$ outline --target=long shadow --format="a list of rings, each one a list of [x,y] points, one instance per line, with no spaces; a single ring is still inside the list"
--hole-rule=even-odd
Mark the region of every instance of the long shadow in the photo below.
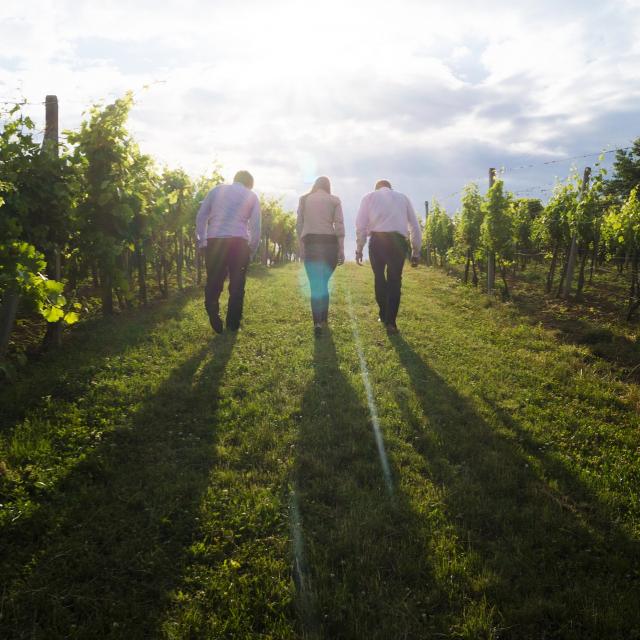
[[[428,561],[430,532],[428,522],[414,513],[406,496],[397,490],[390,495],[384,480],[368,410],[341,370],[332,337],[328,335],[314,342],[314,378],[304,393],[295,471],[295,490],[294,521],[300,513],[300,529],[293,531],[295,562],[294,578],[298,587],[298,604],[302,638],[358,639],[421,638],[447,630],[441,615],[450,606],[446,595],[435,581]]]
[[[449,511],[455,519],[460,538],[468,541],[471,548],[495,577],[487,589],[487,598],[503,614],[504,638],[556,638],[595,639],[640,637],[640,545],[617,526],[615,515],[573,474],[510,416],[496,411],[502,433],[498,433],[475,412],[474,408],[438,375],[402,337],[396,336],[392,341],[429,421],[429,429],[415,431],[415,447],[425,456],[435,480],[446,487]]]
[[[198,528],[198,504],[207,486],[210,471],[215,462],[216,425],[214,419],[219,387],[234,346],[235,336],[224,333],[174,370],[154,396],[147,399],[128,425],[117,429],[61,482],[55,493],[42,503],[29,520],[16,522],[3,535],[2,590],[0,597],[0,636],[10,638],[161,638],[158,624],[168,603],[168,594],[179,582],[187,548]],[[211,361],[201,364],[213,350]]]
[[[602,321],[585,319],[582,310],[592,307],[599,309],[602,305],[602,299],[586,294],[581,302],[573,304],[565,313],[561,314],[549,309],[543,301],[547,299],[541,295],[529,296],[516,292],[511,300],[522,316],[535,325],[542,323],[545,327],[557,331],[560,339],[567,343],[586,347],[594,358],[599,358],[623,369],[623,373],[636,382],[640,382],[640,368],[636,367],[640,359],[640,341],[630,339],[626,336],[621,321],[617,331],[613,331]],[[606,311],[607,317],[620,319],[624,313],[624,302],[618,305],[617,313]]]
[[[581,301],[562,302],[553,294],[544,293],[546,271],[531,271],[519,272],[516,278],[509,277],[511,296],[510,302],[518,311],[524,320],[534,326],[541,324],[546,328],[557,332],[558,339],[565,343],[586,347],[590,352],[590,357],[601,359],[621,369],[622,378],[640,383],[640,340],[628,339],[625,324],[627,281],[615,283],[596,280],[585,289]],[[462,282],[462,270],[454,267],[455,276]]]
[[[62,347],[47,354],[27,365],[14,381],[0,383],[0,431],[7,433],[31,410],[52,400],[71,402],[85,394],[107,358],[114,358],[150,339],[150,335],[157,325],[180,316],[183,308],[194,296],[193,291],[174,295],[168,300],[110,318],[97,318],[84,322],[65,336]]]

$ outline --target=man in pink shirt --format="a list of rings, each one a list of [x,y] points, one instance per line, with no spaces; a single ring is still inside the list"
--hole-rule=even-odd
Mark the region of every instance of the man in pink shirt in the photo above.
[[[204,252],[207,272],[207,281],[205,287],[205,305],[211,326],[216,333],[223,332],[223,324],[219,314],[219,298],[223,290],[225,279],[229,276],[229,298],[226,319],[227,330],[235,331],[239,329],[242,315],[246,275],[250,260],[257,250],[260,239],[261,216],[259,200],[253,190],[254,179],[248,171],[237,172],[231,185],[218,185],[207,194],[199,209],[196,220],[196,232],[200,250]]]
[[[389,180],[380,180],[376,183],[374,191],[363,196],[356,219],[356,238],[357,242],[356,261],[362,266],[363,250],[369,236],[369,255],[375,282],[375,295],[379,310],[379,319],[386,327],[388,335],[398,333],[396,319],[400,302],[402,273],[408,247],[406,238],[410,238],[412,267],[417,267],[421,248],[421,230],[413,207],[407,196],[392,189]]]

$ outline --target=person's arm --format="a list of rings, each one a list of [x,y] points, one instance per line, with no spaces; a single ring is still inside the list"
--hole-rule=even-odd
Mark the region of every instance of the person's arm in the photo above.
[[[212,194],[210,191],[200,205],[196,218],[196,235],[199,249],[205,249],[207,245],[207,230]]]
[[[368,201],[366,197],[362,199],[356,218],[356,261],[360,266],[362,263],[363,249],[367,240],[369,224],[369,212]]]
[[[337,204],[334,211],[334,228],[338,241],[338,264],[341,265],[345,262],[344,247],[344,237],[345,235],[344,218],[341,202],[338,200]]]
[[[258,197],[254,195],[255,199],[253,207],[250,215],[248,229],[249,227],[249,246],[251,253],[251,259],[255,256],[260,242],[261,226],[261,214],[260,205]]]
[[[422,234],[421,229],[413,207],[409,199],[407,197],[407,211],[408,223],[410,231],[410,237],[412,249],[412,264],[415,260],[416,264],[421,252]]]

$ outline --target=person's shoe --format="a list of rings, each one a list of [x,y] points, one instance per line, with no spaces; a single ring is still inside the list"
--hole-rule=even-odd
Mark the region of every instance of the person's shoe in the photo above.
[[[212,328],[217,334],[221,334],[223,331],[223,325],[222,321],[220,317],[216,315],[215,316],[211,315],[213,316],[209,316],[210,324]]]
[[[227,323],[227,325],[226,327],[228,331],[234,332],[238,332],[240,327],[239,325],[234,325],[236,324],[231,325]]]
[[[319,323],[318,323],[314,325],[314,335],[317,339],[318,338],[322,336],[322,325]]]
[[[400,332],[395,324],[387,324],[386,327],[387,336],[396,335]]]

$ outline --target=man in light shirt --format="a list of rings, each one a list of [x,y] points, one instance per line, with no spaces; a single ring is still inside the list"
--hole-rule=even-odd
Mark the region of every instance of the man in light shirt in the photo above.
[[[235,176],[232,185],[218,185],[207,194],[200,207],[196,219],[196,232],[200,250],[204,252],[207,274],[207,281],[205,287],[205,307],[209,316],[211,326],[216,333],[223,332],[223,324],[219,314],[219,298],[223,290],[227,273],[229,277],[229,299],[226,317],[226,326],[228,330],[235,331],[239,329],[242,313],[247,269],[251,258],[256,253],[260,238],[261,215],[258,197],[252,190],[254,181],[250,173],[246,171],[239,171]]]
[[[407,251],[407,237],[409,236],[412,250],[411,267],[417,267],[421,248],[421,230],[413,207],[407,196],[392,189],[389,180],[380,180],[376,183],[374,191],[363,196],[356,219],[356,238],[357,242],[356,261],[362,266],[363,250],[369,236],[369,256],[375,280],[375,295],[379,310],[379,319],[386,327],[388,335],[397,333],[396,319],[400,302],[402,273]]]

